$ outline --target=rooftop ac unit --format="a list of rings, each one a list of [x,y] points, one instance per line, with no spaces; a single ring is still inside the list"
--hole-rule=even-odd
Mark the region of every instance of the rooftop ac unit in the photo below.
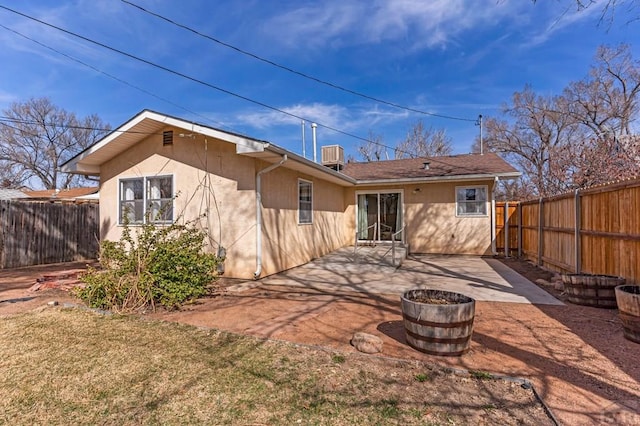
[[[321,164],[339,171],[344,167],[344,150],[341,146],[337,145],[332,145],[328,146],[322,146]]]

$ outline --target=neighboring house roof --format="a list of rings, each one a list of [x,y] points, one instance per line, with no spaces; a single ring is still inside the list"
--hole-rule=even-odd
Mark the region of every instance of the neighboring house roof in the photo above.
[[[0,189],[0,200],[6,200],[21,199],[28,198],[29,196],[23,192],[19,190],[13,189]]]
[[[495,176],[507,178],[521,176],[519,172],[495,153],[472,154],[448,156],[428,157],[370,162],[350,162],[345,165],[343,173],[354,178],[360,183],[378,183],[382,181],[401,181],[458,179],[463,176],[467,178]]]
[[[79,188],[72,188],[60,190],[46,190],[24,191],[29,197],[43,199],[64,199],[66,200],[84,197],[98,192],[99,187],[83,187]]]
[[[312,161],[269,142],[229,132],[148,110],[144,110],[61,166],[63,172],[91,175],[100,175],[100,166],[154,133],[159,134],[169,127],[183,129],[187,135],[198,134],[235,144],[237,154],[261,159],[270,163],[279,162],[285,155],[287,159],[282,166],[344,186],[352,186],[362,184],[394,183],[424,181],[486,179],[519,177],[520,173],[495,154],[475,154],[454,156],[381,161],[368,163],[349,163],[339,172]],[[424,162],[430,162],[429,170],[424,169]]]

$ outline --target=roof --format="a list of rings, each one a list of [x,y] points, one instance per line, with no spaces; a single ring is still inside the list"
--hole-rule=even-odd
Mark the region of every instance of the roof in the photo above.
[[[28,198],[29,196],[23,192],[19,190],[13,189],[9,189],[1,188],[0,191],[0,200],[6,200],[21,199]]]
[[[348,163],[343,170],[339,172],[312,161],[269,142],[233,133],[148,110],[144,110],[61,166],[62,172],[96,175],[100,175],[100,166],[153,134],[160,134],[166,129],[175,128],[182,129],[191,136],[196,135],[218,139],[235,145],[237,154],[257,158],[268,163],[276,163],[286,158],[281,166],[343,186],[424,181],[486,179],[518,177],[520,173],[495,154],[477,154],[453,156],[382,161],[369,163]],[[429,171],[423,168],[426,161],[430,162]],[[184,142],[193,141],[196,138],[186,138]]]
[[[344,186],[351,186],[356,182],[351,178],[268,142],[234,133],[229,132],[149,110],[144,110],[65,163],[60,167],[63,172],[90,175],[99,175],[101,165],[130,148],[152,134],[161,134],[164,129],[175,128],[183,129],[188,135],[200,135],[230,143],[235,145],[237,154],[258,158],[269,163],[278,163],[285,155],[288,159],[282,166],[288,168]],[[185,141],[194,139],[185,137]]]
[[[87,195],[94,194],[98,192],[98,187],[81,187],[79,188],[72,188],[60,190],[44,190],[28,191],[24,191],[29,197],[36,198],[47,198],[70,199],[87,196]]]
[[[370,183],[382,181],[393,181],[440,180],[466,178],[485,178],[494,176],[506,178],[521,176],[520,172],[510,165],[495,153],[488,153],[484,154],[471,154],[448,156],[428,157],[370,162],[350,162],[344,165],[343,173],[355,179],[360,183]],[[428,169],[424,166],[428,162]]]

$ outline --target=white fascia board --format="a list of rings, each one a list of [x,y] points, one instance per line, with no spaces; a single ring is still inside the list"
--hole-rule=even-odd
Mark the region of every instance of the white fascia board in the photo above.
[[[325,166],[303,157],[297,154],[290,152],[287,150],[271,144],[267,144],[267,148],[271,151],[281,155],[286,154],[289,160],[293,160],[298,162],[306,166],[331,176],[337,178],[350,184],[356,184],[356,180],[349,176],[342,173],[336,171]]]
[[[434,183],[446,181],[448,182],[482,180],[493,180],[497,177],[506,179],[511,178],[515,178],[521,176],[521,172],[511,172],[507,173],[487,174],[462,175],[442,176],[400,179],[379,179],[357,180],[356,185],[364,185],[368,186],[392,184],[404,184],[427,183]]]
[[[250,139],[237,135],[228,133],[204,126],[199,125],[183,120],[151,111],[145,110],[110,133],[98,142],[83,151],[62,165],[60,170],[64,172],[71,173],[99,174],[99,167],[95,166],[81,164],[82,160],[105,148],[124,133],[130,131],[136,126],[145,120],[149,119],[166,125],[183,129],[187,132],[196,133],[215,138],[232,143],[236,144],[238,151],[257,152],[263,151],[265,143],[255,140]]]
[[[78,164],[81,160],[98,151],[108,145],[114,140],[120,136],[121,134],[131,130],[134,126],[150,116],[156,116],[151,118],[153,118],[159,121],[163,121],[156,118],[159,115],[150,111],[144,111],[133,118],[116,129],[114,129],[106,136],[98,142],[81,152],[61,166],[61,170],[64,172],[78,172],[79,170]]]

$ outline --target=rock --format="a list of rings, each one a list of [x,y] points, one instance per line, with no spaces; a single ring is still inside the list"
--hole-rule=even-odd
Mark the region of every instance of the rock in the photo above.
[[[59,302],[57,301],[50,301],[49,303],[48,301],[48,306],[55,307],[53,306],[58,306],[59,304]]]
[[[359,351],[364,353],[371,354],[377,353],[382,351],[383,342],[379,337],[369,334],[361,332],[356,332],[351,339],[351,344]]]
[[[552,285],[551,283],[541,278],[535,280],[536,283],[543,286],[548,286]]]
[[[556,281],[554,285],[554,288],[559,291],[564,291],[564,285],[562,281]]]

